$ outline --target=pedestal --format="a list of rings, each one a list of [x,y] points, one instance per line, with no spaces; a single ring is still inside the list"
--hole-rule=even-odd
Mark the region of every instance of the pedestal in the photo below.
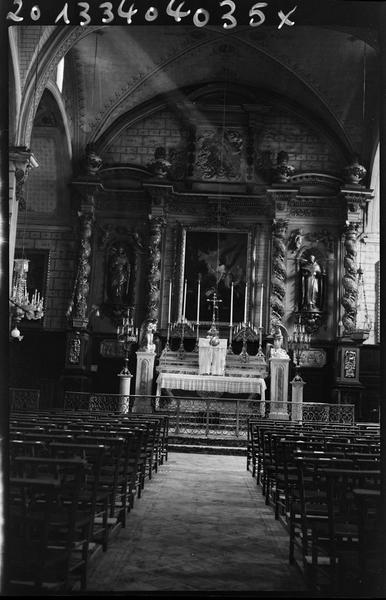
[[[292,405],[291,420],[294,421],[302,422],[303,412],[303,388],[305,384],[304,380],[297,374],[291,382],[292,389],[292,395],[291,399],[292,401]]]
[[[288,407],[288,389],[289,367],[290,358],[283,349],[278,356],[275,356],[273,352],[270,359],[270,376],[271,380],[270,391],[270,399],[271,403],[269,417],[271,419],[289,420]]]
[[[136,383],[135,392],[135,397],[133,409],[133,412],[144,413],[149,413],[153,412],[151,395],[152,397],[153,380],[155,355],[155,351],[143,351],[139,350],[136,352],[137,358]]]
[[[130,395],[130,391],[131,385],[132,374],[118,374],[119,379],[120,377],[119,386],[119,393],[122,395]]]

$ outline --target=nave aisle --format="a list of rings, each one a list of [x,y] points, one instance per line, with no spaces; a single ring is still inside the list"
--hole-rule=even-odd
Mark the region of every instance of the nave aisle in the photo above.
[[[171,452],[167,461],[152,480],[148,482],[141,498],[129,515],[126,529],[121,529],[111,541],[108,552],[104,555],[99,554],[89,568],[88,593],[106,591],[118,592],[133,591],[154,593],[171,591],[190,592],[198,591],[239,592],[277,592],[293,596],[305,594],[305,584],[297,568],[288,564],[288,536],[282,525],[274,519],[272,508],[265,505],[261,491],[245,465],[245,457],[175,453]]]

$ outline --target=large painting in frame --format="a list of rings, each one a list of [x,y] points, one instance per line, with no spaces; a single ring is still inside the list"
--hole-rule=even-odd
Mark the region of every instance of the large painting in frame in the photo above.
[[[249,232],[236,232],[212,230],[186,230],[185,251],[184,278],[187,282],[186,315],[187,320],[195,322],[197,313],[197,294],[198,282],[200,278],[200,323],[209,323],[212,319],[212,304],[208,302],[216,291],[219,301],[218,320],[220,324],[228,324],[230,318],[231,284],[234,283],[233,323],[243,321],[246,283],[248,279],[249,249]]]

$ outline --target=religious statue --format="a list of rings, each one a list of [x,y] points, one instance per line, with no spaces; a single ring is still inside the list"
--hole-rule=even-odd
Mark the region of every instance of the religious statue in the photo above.
[[[128,301],[131,267],[127,253],[122,244],[115,247],[112,247],[108,266],[109,270],[108,277],[108,296],[113,303],[125,303]]]
[[[276,326],[274,331],[273,334],[273,346],[271,347],[270,356],[273,357],[279,358],[288,356],[286,350],[282,347],[283,345],[283,336],[281,330],[279,326]]]
[[[146,328],[145,339],[146,339],[145,346],[145,350],[149,352],[154,352],[156,348],[156,346],[153,340],[153,336],[155,331],[156,331],[156,322],[154,321],[149,321]]]
[[[302,263],[300,268],[301,282],[301,309],[313,311],[321,310],[322,306],[322,297],[323,275],[322,269],[317,261],[315,256],[311,254],[308,260],[302,259]]]

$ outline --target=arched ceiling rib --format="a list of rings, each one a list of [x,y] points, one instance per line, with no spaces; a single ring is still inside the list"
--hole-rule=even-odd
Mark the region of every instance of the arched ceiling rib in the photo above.
[[[368,71],[377,67],[375,53],[371,47],[360,40],[360,30],[347,27],[342,31],[324,26],[297,27],[295,32],[289,28],[280,32],[268,26],[257,29],[247,28],[236,28],[234,33],[225,34],[222,28],[207,28],[203,29],[175,27],[149,28],[140,27],[68,28],[56,28],[45,44],[38,69],[39,81],[36,94],[40,95],[59,59],[70,49],[78,58],[81,76],[81,84],[86,92],[80,126],[84,142],[96,139],[123,114],[155,96],[168,93],[191,83],[198,85],[211,79],[225,79],[226,75],[242,84],[263,88],[269,86],[272,90],[308,107],[334,130],[347,147],[357,148],[362,134],[358,125],[361,120],[363,55],[366,51]],[[34,85],[33,66],[26,83],[19,133],[19,139],[30,130],[32,114],[31,99]],[[366,92],[370,95],[372,86],[369,80]],[[364,27],[364,37],[369,38],[369,30]]]

